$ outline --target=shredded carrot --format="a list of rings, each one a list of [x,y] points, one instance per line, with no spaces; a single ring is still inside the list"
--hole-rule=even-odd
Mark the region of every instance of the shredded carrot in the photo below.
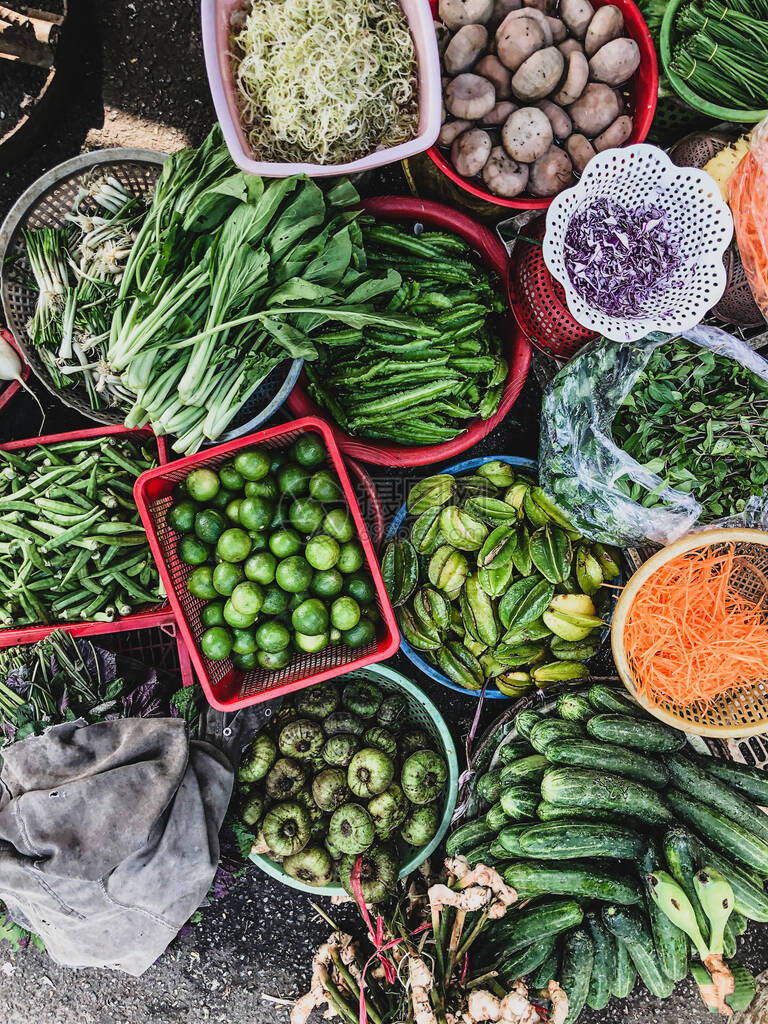
[[[643,585],[631,605],[624,628],[624,646],[640,695],[654,707],[664,703],[683,706],[710,702],[720,694],[748,687],[757,682],[768,680],[768,610],[740,592],[735,580],[744,570],[744,558],[737,555],[733,544],[688,551],[671,559],[653,573]]]

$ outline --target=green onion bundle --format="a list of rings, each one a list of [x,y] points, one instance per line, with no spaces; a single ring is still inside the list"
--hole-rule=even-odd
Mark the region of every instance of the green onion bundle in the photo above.
[[[719,0],[705,0],[701,3],[692,2],[681,8],[675,26],[682,37],[670,62],[670,69],[686,82],[702,98],[727,106],[740,108],[763,107],[768,101],[768,0],[751,0],[727,6]]]

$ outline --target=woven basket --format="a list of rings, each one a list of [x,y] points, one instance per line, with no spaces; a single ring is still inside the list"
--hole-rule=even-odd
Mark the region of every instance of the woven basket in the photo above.
[[[659,706],[651,706],[637,695],[634,673],[625,653],[623,637],[627,615],[636,596],[652,573],[672,558],[684,552],[710,545],[734,543],[740,560],[735,582],[744,596],[761,605],[768,617],[768,532],[745,529],[716,529],[689,535],[658,551],[640,566],[622,592],[617,602],[612,623],[612,649],[617,670],[628,691],[650,713],[665,723],[691,734],[715,737],[723,740],[754,736],[768,730],[768,679],[739,690],[722,694],[711,701],[680,706],[665,701]]]
[[[443,799],[443,813],[437,833],[426,846],[415,850],[411,847],[403,847],[411,855],[403,863],[399,873],[400,879],[404,878],[430,857],[442,841],[450,825],[456,804],[458,781],[458,762],[455,748],[445,721],[436,707],[419,686],[397,672],[383,665],[378,665],[359,669],[341,677],[340,681],[351,679],[360,679],[375,684],[386,696],[394,694],[404,697],[407,703],[409,721],[427,732],[438,750],[443,751],[448,767],[449,774]],[[290,876],[279,863],[264,855],[252,854],[250,859],[265,872],[285,884],[305,892],[329,896],[345,896],[345,891],[340,885],[320,887],[310,886]]]

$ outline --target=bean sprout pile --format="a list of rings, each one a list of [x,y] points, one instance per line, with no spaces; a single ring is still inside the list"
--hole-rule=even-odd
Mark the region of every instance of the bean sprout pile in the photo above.
[[[417,89],[415,52],[407,20],[398,0],[255,0],[248,9],[235,12],[232,19],[231,46],[243,127],[256,160],[337,164],[361,158],[380,148],[389,148],[414,138],[417,126]]]

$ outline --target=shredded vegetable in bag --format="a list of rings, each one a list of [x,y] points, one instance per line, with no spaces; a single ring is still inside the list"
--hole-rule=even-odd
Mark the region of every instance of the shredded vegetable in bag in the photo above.
[[[600,340],[587,347],[557,374],[544,397],[539,461],[542,487],[559,503],[575,528],[593,540],[620,546],[669,543],[698,527],[720,525],[766,528],[768,516],[768,363],[741,341],[716,328],[698,326],[677,339],[657,333],[631,346]],[[661,362],[663,356],[669,372],[658,376],[645,370]]]
[[[768,117],[752,131],[750,151],[740,161],[728,182],[729,202],[734,220],[737,241],[748,281],[758,306],[768,321]]]

